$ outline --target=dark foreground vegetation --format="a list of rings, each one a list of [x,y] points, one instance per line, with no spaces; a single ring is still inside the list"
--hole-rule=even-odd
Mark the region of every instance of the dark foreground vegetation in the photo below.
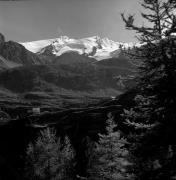
[[[176,179],[176,142],[175,138],[176,134],[176,98],[175,94],[176,90],[176,18],[175,14],[176,1],[148,0],[142,0],[142,6],[148,10],[149,14],[142,13],[142,17],[149,21],[154,26],[146,27],[147,26],[137,27],[134,22],[134,17],[130,15],[127,17],[122,13],[122,18],[125,23],[127,29],[136,31],[142,46],[124,51],[130,58],[141,62],[138,69],[138,76],[136,77],[137,85],[115,99],[102,101],[93,105],[82,108],[77,108],[61,109],[54,112],[46,112],[41,114],[20,116],[15,119],[11,117],[5,107],[1,113],[0,130],[0,179],[53,180],[69,180],[76,179],[99,180],[169,180]]]

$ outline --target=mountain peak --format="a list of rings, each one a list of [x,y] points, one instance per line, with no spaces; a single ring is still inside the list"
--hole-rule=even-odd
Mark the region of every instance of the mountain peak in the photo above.
[[[3,44],[5,42],[5,38],[3,34],[0,33],[0,44]]]

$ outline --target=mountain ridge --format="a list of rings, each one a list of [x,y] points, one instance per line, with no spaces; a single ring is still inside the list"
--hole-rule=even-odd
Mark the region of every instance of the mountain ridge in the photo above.
[[[116,42],[111,40],[107,38],[102,38],[98,36],[94,36],[80,39],[76,39],[70,38],[67,36],[60,36],[59,38],[43,40],[28,42],[20,42],[25,48],[32,52],[39,54],[44,54],[50,52],[50,54],[52,54],[56,56],[59,56],[67,52],[76,52],[82,55],[83,54],[88,56],[97,60],[100,60],[109,58],[114,57],[114,52],[118,51],[122,47],[127,48],[131,48],[134,46],[140,46],[140,44],[132,43],[128,43]]]

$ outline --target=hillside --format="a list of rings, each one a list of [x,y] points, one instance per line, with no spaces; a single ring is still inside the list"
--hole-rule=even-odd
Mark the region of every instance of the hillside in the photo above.
[[[13,41],[5,41],[5,37],[1,34],[0,33],[1,38],[0,45],[0,57],[1,55],[0,61],[4,63],[7,67],[12,68],[21,65],[28,65],[37,64],[41,64],[42,62],[39,57],[35,54],[27,50],[25,47],[18,43]]]
[[[132,77],[134,77],[136,67],[131,63],[129,59],[120,53],[119,53],[117,57],[106,59],[99,61],[92,57],[86,54],[81,54],[75,51],[68,51],[58,56],[54,55],[51,50],[46,48],[42,53],[33,53],[27,50],[21,44],[11,41],[6,42],[4,37],[1,33],[0,54],[0,106],[29,106],[56,107],[69,107],[73,106],[78,107],[85,106],[90,103],[99,101],[102,98],[108,98],[112,96],[116,96],[122,93],[128,85],[132,85],[134,82]],[[113,42],[106,40],[102,41],[101,40],[102,46],[113,46]],[[81,41],[91,44],[96,38],[88,38]],[[37,47],[47,43],[46,41],[42,41],[36,45]],[[57,44],[62,42],[58,39]]]
[[[24,102],[29,102],[27,103],[35,102],[43,104],[47,103],[50,104],[54,103],[61,104],[68,100],[67,105],[68,101],[73,102],[77,99],[78,102],[85,101],[85,99],[79,100],[86,97],[97,98],[115,96],[121,93],[124,89],[117,82],[116,76],[120,75],[123,73],[121,69],[117,67],[108,68],[106,67],[96,65],[98,64],[84,63],[72,64],[66,64],[44,65],[35,65],[19,67],[11,69],[6,70],[0,73],[0,88],[9,90],[6,92],[11,92]]]

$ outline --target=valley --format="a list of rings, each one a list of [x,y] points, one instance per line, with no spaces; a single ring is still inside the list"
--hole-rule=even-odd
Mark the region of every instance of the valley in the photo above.
[[[70,138],[78,155],[78,163],[76,169],[79,173],[85,173],[85,145],[81,143],[88,135],[96,140],[98,132],[103,132],[107,116],[110,111],[114,116],[118,116],[122,110],[120,102],[117,97],[123,93],[131,86],[135,85],[134,77],[136,73],[136,68],[124,54],[119,50],[117,45],[113,45],[118,49],[113,49],[111,41],[103,40],[104,46],[99,52],[109,48],[107,52],[103,57],[96,59],[97,55],[95,52],[83,53],[79,53],[82,51],[74,50],[63,51],[60,55],[53,52],[53,47],[45,41],[23,44],[11,41],[6,42],[4,37],[0,45],[0,103],[1,111],[4,115],[4,120],[0,122],[1,134],[2,140],[0,144],[2,148],[0,153],[4,155],[7,161],[15,167],[15,171],[19,171],[19,175],[24,163],[25,151],[28,143],[34,140],[40,131],[48,127],[55,127],[60,136],[67,134]],[[82,42],[92,43],[96,46],[95,38],[88,38]],[[76,48],[82,48],[78,40],[78,46],[74,44],[69,44],[69,47]],[[36,114],[32,112],[33,108],[40,108],[40,114]],[[110,57],[110,50],[118,51],[117,55]],[[63,47],[63,40],[61,36],[60,42],[57,38],[57,48],[59,47],[58,42]],[[15,142],[18,147],[15,152],[11,152]],[[122,128],[125,132],[126,127],[121,123]],[[99,37],[99,48],[101,42]],[[91,46],[92,50],[96,49]],[[69,41],[67,38],[65,41]],[[30,51],[32,48],[33,52]]]
[[[24,47],[22,45],[12,41],[5,42],[5,37],[3,42],[1,42],[0,51],[1,56],[0,86],[0,102],[1,106],[8,104],[12,104],[18,106],[27,106],[53,107],[58,106],[58,108],[72,106],[72,105],[80,107],[85,103],[99,100],[102,98],[109,98],[112,96],[116,96],[122,93],[127,86],[133,81],[130,77],[134,76],[136,72],[136,67],[131,63],[129,59],[119,52],[117,57],[112,57],[108,59],[98,60],[85,54],[80,54],[75,51],[69,51],[64,53],[59,56],[48,49],[46,41],[40,41],[38,49],[46,48],[40,52],[31,52]],[[73,42],[67,38],[63,39],[62,37],[56,40],[57,44],[57,47],[63,45],[64,42],[68,43],[69,41]],[[110,45],[102,41],[104,48],[109,46],[110,50],[113,43],[109,40]],[[37,46],[35,42],[33,43],[22,44],[29,48],[30,47]],[[95,39],[88,38],[87,40],[91,45],[91,39],[95,45]],[[73,40],[79,44],[80,44],[80,41]]]

